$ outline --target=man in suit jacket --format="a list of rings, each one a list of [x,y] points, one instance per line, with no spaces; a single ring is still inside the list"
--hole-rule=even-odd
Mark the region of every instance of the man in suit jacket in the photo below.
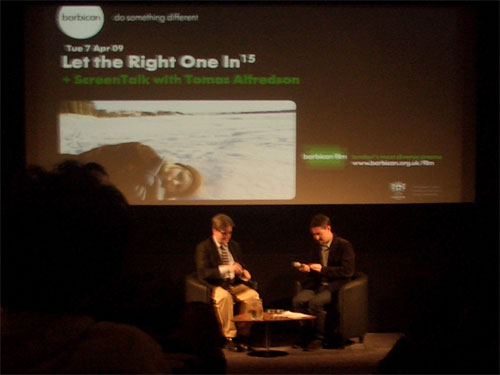
[[[355,272],[355,255],[351,243],[332,232],[330,219],[326,215],[318,214],[313,217],[310,224],[310,231],[315,243],[311,253],[310,264],[301,264],[298,270],[308,274],[302,284],[302,289],[293,299],[292,303],[295,311],[316,315],[315,329],[314,334],[309,336],[303,344],[309,349],[318,349],[326,344],[325,329],[326,305],[336,301],[339,288],[349,281]],[[339,335],[333,335],[328,344],[332,346],[342,346]],[[338,311],[330,310],[328,314],[334,314],[333,319],[328,319],[336,325],[334,329],[338,327]]]
[[[246,325],[239,327],[239,332],[233,320],[233,301],[241,302],[241,312],[247,309],[246,303],[250,300],[259,298],[258,292],[251,287],[251,275],[242,262],[242,252],[239,244],[231,239],[234,223],[230,217],[224,214],[217,214],[212,219],[212,236],[197,245],[195,255],[195,261],[198,278],[208,283],[212,288],[212,298],[218,319],[221,325],[222,334],[227,338],[226,348],[235,351],[248,350],[248,346],[243,342],[235,342],[238,333],[243,337],[249,335],[250,326]]]

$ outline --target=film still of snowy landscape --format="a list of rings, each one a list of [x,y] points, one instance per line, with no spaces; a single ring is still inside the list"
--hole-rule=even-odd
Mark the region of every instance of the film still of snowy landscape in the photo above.
[[[292,101],[94,101],[90,102],[80,102],[77,110],[61,111],[59,118],[59,152],[63,154],[79,154],[102,145],[136,142],[152,147],[161,157],[173,163],[181,163],[195,168],[202,175],[203,183],[196,193],[184,199],[195,200],[292,200],[296,195],[296,104]]]

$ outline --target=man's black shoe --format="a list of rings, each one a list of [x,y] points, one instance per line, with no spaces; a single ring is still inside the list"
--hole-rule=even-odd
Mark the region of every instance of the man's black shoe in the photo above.
[[[224,345],[225,349],[236,352],[242,352],[243,350],[241,346],[241,345],[235,343],[231,338],[227,338],[226,344]]]
[[[243,351],[254,351],[254,349],[249,345],[245,343],[239,343],[238,345],[241,349]]]
[[[307,346],[307,341],[306,341],[303,339],[299,339],[295,341],[294,341],[292,345],[292,348],[297,349],[305,349]]]
[[[316,339],[315,339],[307,345],[304,349],[306,351],[311,351],[318,350],[323,348],[323,344],[322,340]]]
[[[346,346],[354,343],[353,341],[349,340],[345,341],[340,338],[335,338],[337,339],[329,340],[325,343],[325,348],[328,349],[344,349],[345,347]]]
[[[236,337],[233,341],[240,349],[240,351],[254,351],[254,347],[253,349],[249,344],[248,345],[245,338],[240,337]]]
[[[292,347],[295,349],[306,349],[308,345],[309,344],[314,340],[314,336],[308,335],[302,333],[298,337],[297,336],[293,342]]]

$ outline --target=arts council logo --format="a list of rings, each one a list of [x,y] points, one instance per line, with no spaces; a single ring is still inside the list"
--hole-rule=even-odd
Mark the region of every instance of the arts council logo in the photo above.
[[[393,182],[389,184],[390,189],[392,193],[392,198],[397,200],[401,200],[406,198],[404,194],[406,190],[406,183],[400,182],[402,181],[396,181],[398,182]]]
[[[104,14],[100,6],[63,6],[58,9],[56,17],[56,21],[59,28],[65,35],[75,39],[87,39],[96,35],[101,29],[104,23]]]

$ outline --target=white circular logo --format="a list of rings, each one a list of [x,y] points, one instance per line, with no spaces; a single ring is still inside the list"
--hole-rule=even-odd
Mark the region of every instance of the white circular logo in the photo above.
[[[56,17],[57,25],[64,34],[72,38],[79,39],[87,39],[96,35],[101,29],[104,23],[104,14],[100,6],[63,6],[58,9]]]

